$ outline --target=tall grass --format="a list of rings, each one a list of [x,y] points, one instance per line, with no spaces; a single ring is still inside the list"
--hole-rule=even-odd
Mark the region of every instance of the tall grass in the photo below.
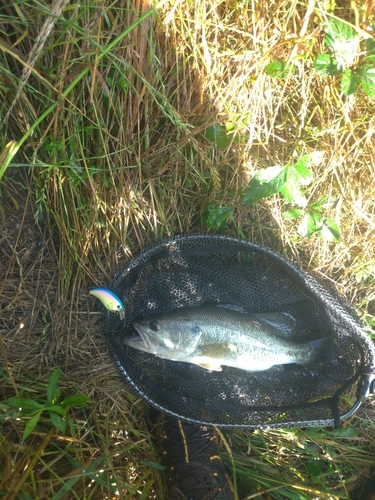
[[[158,454],[148,431],[146,407],[123,388],[109,358],[98,317],[87,297],[87,286],[107,284],[117,268],[151,242],[172,234],[210,231],[204,215],[208,205],[233,209],[223,231],[275,248],[330,281],[355,305],[370,329],[375,324],[373,247],[375,231],[374,144],[373,138],[375,102],[361,89],[349,97],[342,94],[339,77],[321,77],[313,68],[315,57],[327,51],[322,25],[328,16],[344,20],[356,29],[362,45],[373,36],[373,10],[370,2],[288,2],[284,0],[246,0],[163,1],[151,5],[145,0],[93,1],[44,3],[27,0],[21,3],[0,2],[0,83],[2,124],[0,166],[2,219],[6,229],[2,243],[2,282],[1,346],[8,359],[2,368],[8,377],[1,394],[9,398],[17,391],[36,400],[43,393],[51,364],[63,367],[67,377],[62,387],[65,392],[79,391],[91,396],[91,409],[73,412],[73,425],[66,436],[53,436],[19,494],[31,498],[163,498]],[[347,435],[328,430],[260,431],[225,435],[232,452],[240,499],[267,494],[269,498],[350,498],[351,492],[369,473],[374,460],[374,409],[372,402],[348,428]],[[313,169],[314,179],[307,192],[309,202],[324,194],[336,200],[323,212],[341,228],[341,241],[333,244],[316,235],[305,239],[297,233],[295,223],[285,218],[282,198],[277,195],[247,207],[241,200],[251,178],[265,166],[283,165],[315,150],[324,153],[324,161]],[[52,424],[46,419],[24,443],[20,441],[25,422],[2,420],[2,492],[15,482]],[[277,60],[292,64],[295,70],[281,79],[269,76],[266,65]],[[31,211],[42,228],[41,245],[31,247],[27,235]],[[21,198],[26,208],[19,228],[10,224]],[[31,195],[24,199],[23,188]]]

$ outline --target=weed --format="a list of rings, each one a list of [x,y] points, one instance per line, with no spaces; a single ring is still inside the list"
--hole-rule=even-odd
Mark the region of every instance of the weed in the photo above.
[[[357,92],[361,85],[365,93],[371,98],[375,97],[375,40],[372,38],[365,38],[365,48],[364,52],[359,52],[359,49],[361,41],[357,32],[350,24],[339,19],[334,18],[330,19],[327,18],[324,26],[326,32],[325,39],[325,44],[332,53],[324,53],[317,56],[314,62],[314,68],[317,73],[324,77],[341,75],[341,90],[344,95],[348,96]]]
[[[338,242],[340,238],[340,230],[338,224],[330,218],[323,215],[323,211],[335,205],[335,198],[324,195],[315,201],[308,201],[306,191],[301,189],[309,185],[314,177],[310,167],[321,163],[323,158],[322,152],[317,151],[313,153],[301,156],[297,161],[287,165],[267,167],[251,179],[248,187],[244,192],[242,204],[249,205],[280,192],[283,198],[285,206],[295,205],[303,208],[287,208],[282,214],[285,219],[290,221],[302,218],[297,230],[298,234],[303,237],[309,237],[314,234],[318,234],[328,241],[333,242]],[[210,228],[223,231],[228,219],[233,213],[233,207],[217,205],[213,203],[206,206],[201,222]]]
[[[63,434],[66,432],[67,427],[72,425],[72,421],[67,414],[70,407],[88,407],[87,401],[89,398],[79,394],[73,395],[60,400],[61,392],[57,387],[58,380],[60,369],[55,369],[48,379],[46,400],[42,403],[34,399],[22,397],[15,397],[9,398],[0,403],[0,410],[5,411],[1,414],[0,418],[7,420],[10,418],[23,421],[25,418],[27,422],[22,436],[22,440],[26,440],[33,431],[41,419],[43,414],[47,412],[49,416],[51,423],[57,430]]]

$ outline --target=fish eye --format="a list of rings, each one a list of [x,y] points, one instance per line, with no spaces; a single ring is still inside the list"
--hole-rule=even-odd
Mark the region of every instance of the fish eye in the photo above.
[[[158,322],[156,321],[151,321],[149,325],[149,327],[152,331],[156,332],[160,330],[160,326]]]

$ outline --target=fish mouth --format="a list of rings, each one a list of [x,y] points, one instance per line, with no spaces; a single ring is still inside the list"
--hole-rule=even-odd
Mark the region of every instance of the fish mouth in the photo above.
[[[152,354],[156,354],[156,349],[148,335],[143,332],[142,333],[138,332],[138,335],[133,335],[135,336],[125,338],[124,340],[125,344],[138,350]]]

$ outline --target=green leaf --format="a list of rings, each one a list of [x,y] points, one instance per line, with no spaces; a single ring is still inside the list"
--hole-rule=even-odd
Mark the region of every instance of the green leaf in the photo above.
[[[140,463],[146,466],[153,468],[157,470],[163,471],[168,467],[166,466],[161,464],[146,460],[141,460]]]
[[[254,203],[262,199],[275,194],[279,192],[285,183],[286,167],[282,166],[271,166],[273,167],[268,167],[252,178],[246,191],[244,196],[243,203],[247,205]]]
[[[49,412],[49,413],[52,424],[63,434],[67,433],[66,432],[67,427],[69,419],[70,418],[66,416],[63,418],[59,415],[52,411]]]
[[[311,153],[300,156],[294,165],[302,165],[308,167],[312,165],[317,166],[321,165],[325,156],[325,152],[323,151],[316,150]]]
[[[202,219],[203,223],[212,229],[220,230],[224,230],[228,218],[232,215],[233,211],[233,207],[220,206],[214,205],[216,204],[210,203],[205,209]]]
[[[350,25],[338,19],[329,19],[325,26],[326,33],[325,42],[328,47],[333,51],[337,58],[340,56],[344,63],[348,66],[353,63],[354,60],[358,51],[359,42],[359,38],[354,28]]]
[[[344,95],[348,96],[353,94],[357,91],[361,81],[354,71],[348,69],[348,70],[343,71],[341,82],[341,90]]]
[[[50,376],[48,381],[47,392],[47,398],[48,402],[52,404],[54,400],[56,393],[57,386],[59,374],[60,372],[59,368],[56,368]]]
[[[282,216],[287,220],[293,220],[298,218],[302,216],[304,212],[302,210],[298,209],[290,209],[283,212]]]
[[[36,426],[40,418],[42,411],[39,411],[33,415],[28,422],[25,428],[22,438],[23,441],[27,439],[28,435],[29,436]]]
[[[264,70],[267,75],[271,77],[280,78],[286,78],[290,75],[294,74],[296,67],[288,63],[285,61],[273,61],[265,66]]]
[[[76,395],[69,396],[62,401],[60,402],[60,406],[65,407],[75,406],[78,407],[89,407],[89,404],[86,402],[90,400],[89,396],[85,396],[80,394],[76,394]]]
[[[286,203],[291,203],[293,202],[303,206],[306,204],[306,198],[302,195],[300,187],[302,185],[306,185],[310,183],[312,179],[312,173],[306,166],[302,157],[297,164],[290,165],[286,167],[286,173],[285,182],[283,186],[280,191],[283,196],[284,196]]]
[[[55,427],[63,433],[65,432],[66,428],[66,423],[62,418],[61,416],[54,412],[53,411],[49,411],[49,415],[52,423]]]
[[[354,28],[350,24],[346,23],[339,19],[330,19],[325,23],[326,37],[326,45],[333,49],[337,44],[349,42],[358,35],[357,34]]]
[[[375,54],[371,54],[369,55],[364,57],[363,59],[364,61],[368,61],[374,63],[375,63]]]
[[[291,167],[294,171],[298,179],[298,182],[302,185],[306,186],[306,185],[310,184],[313,179],[313,174],[309,168],[303,162],[299,161],[297,163],[291,166]]]
[[[321,229],[321,233],[322,237],[328,241],[333,242],[338,242],[340,239],[340,231],[339,227],[333,220],[328,218],[323,221],[323,224]]]
[[[359,76],[365,92],[369,97],[374,98],[375,96],[375,67],[372,65],[365,65],[358,68],[357,72]]]
[[[324,195],[320,197],[316,201],[309,204],[309,208],[313,209],[314,210],[320,210],[325,206],[329,206],[333,204],[336,200],[334,197],[331,197],[327,195]]]
[[[30,409],[34,410],[37,409],[44,408],[43,405],[36,401],[32,399],[24,398],[12,397],[2,402],[6,404],[10,407],[14,407],[24,409]]]
[[[318,460],[320,459],[315,459],[311,460],[311,459],[306,461],[306,466],[309,472],[312,476],[319,476],[321,473],[322,469],[325,465],[323,461]]]
[[[307,212],[299,225],[297,230],[298,234],[299,234],[304,237],[308,237],[316,231],[317,229],[316,222],[317,224],[316,217],[313,217],[315,213],[311,213]]]
[[[314,68],[316,72],[322,76],[334,76],[341,73],[341,71],[338,67],[337,62],[330,54],[321,54],[314,60]]]
[[[373,38],[367,38],[365,42],[366,49],[369,53],[370,54],[375,54],[375,39]]]
[[[298,173],[293,166],[288,166],[286,169],[286,175],[285,182],[283,186],[280,191],[284,198],[286,203],[290,203],[294,201],[301,196],[300,183],[300,178]]]
[[[93,481],[104,487],[108,487],[107,477],[106,473],[102,472],[97,472],[95,473],[89,474],[88,477]],[[112,483],[111,485],[111,489],[116,491],[117,490],[116,485]]]
[[[58,405],[47,406],[47,404],[44,409],[47,411],[51,411],[62,416],[66,416],[67,414],[67,410]]]
[[[346,438],[353,437],[357,437],[358,435],[358,431],[352,426],[350,425],[346,427],[340,427],[333,429],[328,432],[330,436]]]
[[[232,141],[232,139],[227,133],[225,129],[219,123],[215,123],[215,124],[208,127],[201,133],[206,139],[214,144],[218,150],[224,150],[228,148]]]

